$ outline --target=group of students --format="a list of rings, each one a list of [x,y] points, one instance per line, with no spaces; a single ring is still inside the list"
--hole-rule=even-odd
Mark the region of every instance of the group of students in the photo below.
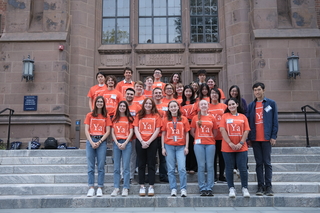
[[[167,84],[161,82],[162,73],[161,69],[155,69],[153,77],[147,77],[144,84],[140,81],[135,82],[131,80],[133,72],[130,68],[125,68],[124,73],[125,79],[117,84],[114,76],[105,76],[101,73],[97,74],[98,85],[91,88],[88,94],[91,112],[87,114],[85,121],[85,133],[87,138],[88,180],[89,190],[86,196],[91,197],[95,195],[94,182],[95,159],[97,161],[98,173],[98,187],[96,193],[97,197],[101,197],[105,174],[104,167],[106,155],[106,140],[110,134],[113,142],[114,178],[114,189],[110,196],[116,196],[120,194],[120,181],[122,172],[123,180],[122,196],[127,197],[133,175],[138,161],[139,196],[151,196],[155,194],[154,188],[156,168],[156,156],[158,151],[161,163],[160,167],[167,175],[172,196],[177,196],[177,186],[175,174],[176,165],[179,175],[181,197],[187,197],[187,173],[193,174],[197,171],[200,196],[213,196],[213,188],[215,181],[227,181],[229,192],[229,197],[234,198],[236,194],[233,178],[233,171],[236,166],[240,172],[242,192],[244,197],[250,197],[248,190],[247,152],[248,148],[248,139],[259,143],[253,143],[254,152],[257,165],[258,188],[257,195],[263,195],[266,191],[267,195],[273,195],[271,187],[271,178],[272,172],[270,156],[264,156],[271,153],[271,145],[275,144],[278,127],[270,127],[269,123],[265,124],[261,115],[269,117],[271,113],[277,124],[277,111],[275,102],[264,97],[264,83],[256,83],[253,87],[256,100],[247,107],[245,100],[241,98],[239,86],[232,86],[229,91],[230,98],[226,101],[222,90],[215,86],[214,79],[210,78],[205,82],[206,76],[205,70],[199,70],[198,75],[199,81],[183,86],[179,73],[174,73]],[[146,166],[148,171],[148,191],[146,187]],[[260,143],[270,141],[270,147]],[[253,128],[254,134],[250,139],[249,133]],[[255,117],[248,120],[245,114]],[[216,169],[219,161],[219,175]],[[256,114],[256,101],[259,109]],[[260,92],[255,92],[258,88]],[[260,116],[260,120],[256,119]]]

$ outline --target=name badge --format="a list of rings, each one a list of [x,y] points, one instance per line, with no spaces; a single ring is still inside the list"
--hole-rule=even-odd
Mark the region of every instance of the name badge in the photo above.
[[[116,99],[117,96],[113,94],[112,96],[111,94],[111,99]]]
[[[168,111],[168,107],[162,107],[163,112],[164,111]]]
[[[269,104],[264,110],[267,112],[269,112],[272,108]]]
[[[160,83],[158,84],[156,85],[158,86],[162,86],[162,84]]]
[[[229,124],[233,123],[233,119],[227,119],[227,124]]]
[[[137,114],[134,112],[130,112],[131,116],[135,116]]]
[[[173,136],[174,143],[175,142],[177,141],[177,136]]]
[[[195,142],[195,144],[201,144],[201,139],[196,139]]]
[[[139,104],[141,104],[143,103],[143,100],[139,101],[138,100]]]

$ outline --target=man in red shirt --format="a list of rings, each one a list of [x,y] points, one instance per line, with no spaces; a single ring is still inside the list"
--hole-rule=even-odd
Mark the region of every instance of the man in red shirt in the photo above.
[[[166,84],[162,82],[161,83],[162,71],[160,68],[156,68],[155,70],[154,68],[153,78],[154,76],[154,82],[152,88],[153,89],[157,87],[159,87],[163,90],[161,91],[164,91],[164,88]]]
[[[124,80],[119,82],[116,87],[117,90],[121,93],[124,98],[126,90],[128,88],[134,88],[134,82],[132,80],[133,70],[131,68],[127,67],[125,68],[124,69],[123,74],[125,78]]]

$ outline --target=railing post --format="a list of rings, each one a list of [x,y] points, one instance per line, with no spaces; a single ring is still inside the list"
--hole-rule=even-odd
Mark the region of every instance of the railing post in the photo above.
[[[309,148],[310,148],[309,140],[308,131],[307,118],[306,111],[306,107],[302,107],[302,111],[304,112],[305,120],[306,135],[306,139],[307,143],[306,147]]]

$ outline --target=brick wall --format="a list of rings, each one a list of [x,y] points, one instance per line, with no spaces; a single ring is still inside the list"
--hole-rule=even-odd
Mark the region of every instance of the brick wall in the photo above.
[[[315,0],[315,5],[316,9],[317,19],[318,28],[320,29],[320,0]]]
[[[1,20],[0,27],[1,25],[0,33],[2,33],[4,29],[5,19],[6,4],[7,4],[5,0],[0,0],[0,8]]]

